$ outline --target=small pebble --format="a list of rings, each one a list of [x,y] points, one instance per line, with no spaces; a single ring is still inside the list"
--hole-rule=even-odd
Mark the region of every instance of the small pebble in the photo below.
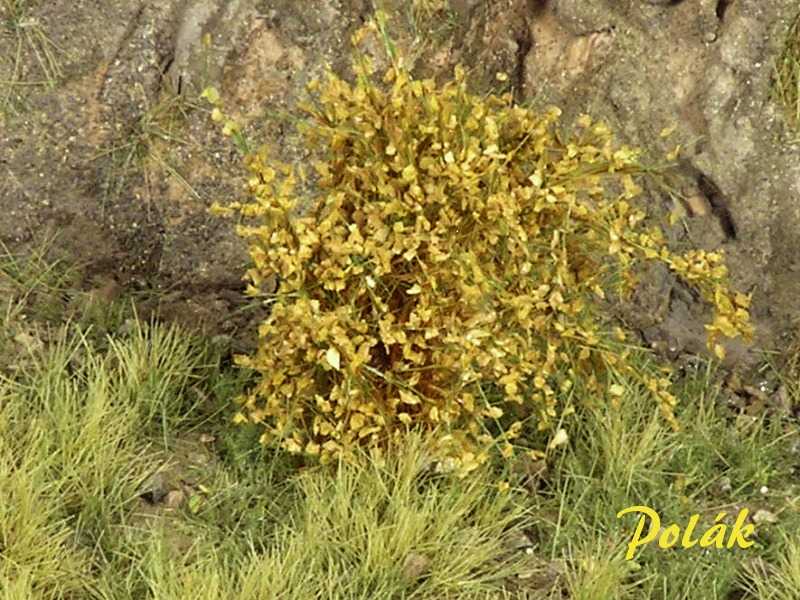
[[[168,492],[165,498],[164,502],[167,508],[178,508],[184,502],[185,498],[185,494],[180,490],[173,490]]]
[[[776,523],[778,520],[777,516],[769,511],[763,509],[759,509],[753,516],[753,521],[757,524],[762,524],[767,523],[769,524]]]

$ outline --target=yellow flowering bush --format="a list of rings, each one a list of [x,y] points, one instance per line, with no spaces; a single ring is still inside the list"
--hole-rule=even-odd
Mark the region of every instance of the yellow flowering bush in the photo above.
[[[311,84],[302,133],[316,156],[312,173],[273,161],[264,148],[247,156],[250,201],[216,208],[250,218],[237,229],[250,243],[249,293],[259,297],[262,281],[278,275],[278,290],[267,297],[271,312],[260,327],[258,352],[236,360],[261,375],[258,384],[242,399],[239,420],[263,424],[262,443],[278,442],[289,451],[317,456],[324,462],[348,452],[357,444],[375,447],[412,427],[439,428],[442,454],[465,473],[488,457],[487,448],[501,438],[505,455],[528,423],[543,431],[571,411],[570,392],[576,382],[609,401],[621,393],[608,371],[634,369],[621,347],[626,334],[603,318],[601,302],[607,293],[628,293],[635,284],[634,267],[643,260],[661,261],[701,292],[716,311],[709,329],[709,346],[721,353],[718,337],[750,336],[746,296],[729,291],[721,251],[676,255],[667,248],[659,230],[644,226],[645,213],[631,201],[641,192],[634,177],[641,175],[635,150],[615,146],[609,128],[582,116],[569,138],[559,132],[557,108],[543,114],[513,104],[511,97],[469,93],[462,68],[448,84],[414,79],[398,60],[380,77],[369,59],[359,54],[355,62],[356,82],[350,83],[329,72],[325,81]],[[670,421],[674,402],[668,379],[639,374]]]

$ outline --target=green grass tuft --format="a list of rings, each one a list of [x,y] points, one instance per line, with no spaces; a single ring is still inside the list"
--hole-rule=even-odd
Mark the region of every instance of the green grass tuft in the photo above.
[[[786,35],[783,50],[776,63],[773,90],[773,96],[784,110],[789,123],[794,129],[800,129],[800,14],[798,14],[790,25]]]
[[[36,4],[28,0],[0,0],[0,33],[10,34],[14,39],[13,50],[0,59],[0,116],[20,111],[25,102],[23,93],[27,88],[43,86],[53,88],[63,78],[62,59],[63,51],[48,34],[42,22],[32,14]]]

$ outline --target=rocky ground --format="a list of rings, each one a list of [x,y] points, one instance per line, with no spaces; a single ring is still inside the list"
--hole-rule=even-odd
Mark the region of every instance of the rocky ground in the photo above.
[[[680,143],[686,163],[647,191],[646,199],[658,214],[679,210],[683,218],[669,233],[677,245],[726,249],[736,287],[752,293],[759,349],[784,349],[800,317],[797,243],[800,233],[800,148],[769,94],[774,62],[797,6],[795,0],[689,0],[666,2],[635,0],[451,0],[447,9],[423,13],[406,0],[196,0],[74,0],[2,0],[0,12],[0,240],[13,252],[34,248],[52,238],[51,255],[82,266],[80,286],[110,300],[127,292],[141,298],[140,310],[201,328],[242,349],[258,315],[241,295],[247,251],[229,223],[207,213],[212,202],[232,200],[243,194],[240,158],[197,97],[206,85],[218,87],[229,110],[247,125],[248,135],[278,147],[282,158],[303,161],[291,116],[307,82],[322,73],[326,65],[347,74],[349,38],[379,4],[390,14],[392,33],[420,76],[447,77],[457,62],[469,66],[475,90],[507,89],[521,102],[560,105],[566,126],[583,111],[609,122],[625,143],[641,147],[655,164]],[[649,342],[672,356],[703,351],[702,309],[665,273],[648,275],[634,307],[621,314]],[[730,360],[751,363],[760,355],[734,348]],[[511,75],[504,84],[495,79],[498,71]]]

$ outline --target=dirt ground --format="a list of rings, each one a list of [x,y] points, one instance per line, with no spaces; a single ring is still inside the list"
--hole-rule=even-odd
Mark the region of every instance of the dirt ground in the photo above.
[[[1,0],[0,25],[0,240],[13,252],[33,248],[54,236],[52,256],[84,265],[82,285],[112,298],[129,291],[142,298],[140,308],[229,339],[234,349],[245,348],[257,314],[242,296],[246,251],[230,223],[208,214],[210,203],[241,197],[243,178],[238,153],[220,133],[198,95],[205,86],[217,85],[229,110],[248,124],[248,136],[273,143],[283,158],[302,162],[306,153],[298,144],[290,116],[308,81],[321,74],[326,65],[347,74],[349,38],[379,3],[390,15],[393,35],[409,56],[418,75],[445,77],[458,62],[470,68],[475,90],[511,90],[519,102],[562,107],[565,125],[583,111],[609,122],[625,143],[644,148],[655,163],[679,143],[688,162],[670,176],[667,188],[648,188],[647,200],[659,215],[680,208],[685,218],[669,231],[676,245],[726,249],[736,287],[753,295],[758,349],[785,349],[800,317],[800,254],[800,148],[768,94],[775,60],[785,32],[798,9],[796,0],[549,0],[450,0],[448,8],[425,16],[414,12],[410,0],[137,0]],[[644,339],[673,357],[703,351],[703,311],[667,273],[654,272],[646,279],[635,305],[621,314]],[[754,362],[759,354],[732,347],[731,361]],[[676,207],[668,191],[681,193],[689,202]],[[511,75],[506,83],[497,82],[497,71]],[[675,128],[666,140],[659,132]]]

